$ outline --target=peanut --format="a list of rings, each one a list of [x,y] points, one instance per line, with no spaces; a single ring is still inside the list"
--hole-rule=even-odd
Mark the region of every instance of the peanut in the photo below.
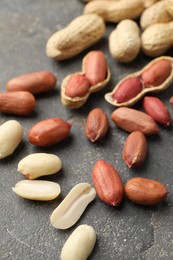
[[[101,1],[99,0],[80,0],[83,2],[87,2],[96,1]],[[121,1],[119,0],[106,0],[109,1]]]
[[[173,36],[172,32],[173,28],[173,22],[169,22],[167,23],[158,23],[151,25],[144,30],[141,37],[142,44],[142,48],[145,54],[149,56],[154,57],[159,56],[165,53],[168,49],[172,48],[173,42]]]
[[[131,108],[130,108],[123,107],[119,108],[114,111],[113,112],[111,116],[113,122],[119,127],[123,129],[128,132],[138,131],[142,132],[146,136],[158,133],[159,129],[157,125],[151,117],[145,113]]]
[[[141,75],[141,78],[144,84],[144,87],[149,87],[158,86],[162,84],[170,75],[172,71],[172,62],[169,60],[163,59],[154,63],[146,69],[145,69]]]
[[[67,122],[60,118],[49,118],[51,119],[46,119],[39,122],[32,126],[28,133],[28,138],[30,143],[34,145],[41,146],[48,146],[56,144],[60,142],[69,136],[71,127],[71,124]]]
[[[136,96],[140,93],[141,93],[143,87],[141,82],[139,78],[137,77],[132,77],[134,78],[129,78],[123,81],[119,86],[119,87],[116,92],[112,96],[114,100],[116,100],[117,103],[122,103],[130,100]]]
[[[127,138],[124,144],[122,157],[125,162],[129,168],[134,168],[142,165],[146,157],[147,151],[147,142],[145,137],[143,133],[138,131],[133,131]]]
[[[172,105],[173,105],[173,96],[171,96],[169,100]]]
[[[143,5],[144,3],[145,8],[147,8],[151,6],[155,3],[161,0],[143,0]]]
[[[105,93],[105,99],[111,104],[118,107],[127,106],[132,106],[138,101],[146,94],[152,92],[157,92],[162,91],[171,85],[173,81],[173,58],[168,56],[162,56],[155,59],[150,62],[142,69],[127,76],[118,83],[110,93]]]
[[[16,194],[23,198],[30,199],[30,200],[47,201],[52,200],[58,197],[61,191],[59,184],[50,181],[36,180],[23,180],[17,183],[12,189]]]
[[[116,206],[120,204],[123,198],[124,189],[123,186],[121,179],[118,173],[112,165],[107,162],[103,160],[98,160],[95,164],[92,173],[92,180],[93,180],[96,191],[100,199],[106,203],[111,206]]]
[[[11,114],[24,116],[29,114],[34,110],[35,106],[35,99],[33,95],[29,92],[25,91],[15,91],[13,92],[1,92],[0,95],[0,112]]]
[[[169,112],[167,108],[164,104],[160,99],[156,97],[152,97],[146,96],[143,101],[143,105],[145,112],[151,116],[156,122],[164,126],[170,126],[171,122],[171,120]]]
[[[104,53],[96,50],[97,51],[92,51],[86,54],[83,59],[82,62],[82,72],[77,72],[66,77],[64,79],[61,85],[61,100],[64,105],[69,107],[72,108],[78,108],[85,104],[91,93],[96,92],[100,90],[106,86],[110,79],[110,70],[106,61]],[[81,85],[78,89],[74,86],[78,86]]]
[[[75,185],[64,199],[59,205],[53,212],[51,215],[50,220],[53,227],[60,229],[65,229],[69,228],[75,224],[81,216],[88,205],[94,199],[96,195],[95,189],[91,187],[91,185],[87,183],[80,183],[76,185]]]
[[[145,178],[135,177],[137,178],[133,178],[128,181],[125,186],[125,192],[127,196],[132,202],[142,205],[155,205],[161,202],[167,197],[168,193],[168,191],[164,185],[157,181]]]
[[[93,227],[88,225],[81,225],[77,227],[69,237],[65,243],[62,249],[60,259],[63,260],[87,260],[93,249],[96,241],[96,235],[95,231]]]
[[[18,171],[22,173],[26,178],[31,179],[29,180],[35,179],[41,176],[49,175],[57,173],[62,167],[62,163],[59,157],[53,154],[41,153],[33,153],[23,158],[18,164]]]
[[[76,73],[70,77],[69,78],[66,85],[65,92],[66,95],[71,98],[77,97],[81,97],[85,96],[88,92],[90,87],[90,83],[85,75]]]
[[[165,0],[165,6],[167,11],[171,16],[172,18],[173,16],[173,0]]]
[[[103,19],[99,16],[95,14],[90,14],[88,15],[82,15],[76,18],[64,28],[52,35],[49,39],[46,46],[46,52],[48,57],[54,58],[58,60],[62,60],[70,58],[78,54],[85,49],[89,47],[95,43],[103,37],[105,33],[105,25]]]
[[[21,142],[23,137],[23,129],[21,125],[18,121],[14,120],[11,120],[7,121],[0,126],[0,159],[2,159],[12,154],[14,154],[13,153]]]
[[[117,23],[125,19],[134,19],[140,16],[140,15],[143,11],[145,8],[144,2],[141,0],[134,0],[128,1],[130,0],[112,1],[108,1],[104,0],[102,1],[93,1],[87,4],[86,5],[84,9],[84,14],[92,14],[94,13],[99,15],[107,22],[113,22]]]
[[[121,21],[117,26],[111,33],[109,37],[109,50],[113,58],[117,59],[118,61],[126,63],[130,62],[135,59],[138,54],[140,50],[141,44],[139,32],[140,34],[140,32],[139,28],[136,22],[133,21],[128,19],[124,19],[126,20]]]
[[[38,72],[34,72],[29,74],[25,74],[14,78],[8,81],[6,87],[7,91],[27,91],[33,93],[31,94],[36,94],[40,93],[47,92],[55,88],[56,82],[56,78],[51,72],[47,71],[40,71]]]
[[[109,127],[108,118],[106,114],[102,109],[96,108],[91,111],[90,112],[87,118],[85,130],[85,136],[92,142],[96,142],[94,141],[100,140],[105,136],[108,131]]]
[[[162,1],[156,2],[156,3],[149,7],[150,8],[145,9],[140,18],[140,25],[143,30],[147,28],[149,26],[156,23],[166,23],[172,21],[172,17],[171,16],[166,9],[165,3],[167,2],[164,0]]]
[[[85,73],[87,79],[88,79],[92,86],[104,81],[106,79],[107,71],[107,64],[104,53],[100,51],[92,51],[87,54],[83,63],[83,70]]]

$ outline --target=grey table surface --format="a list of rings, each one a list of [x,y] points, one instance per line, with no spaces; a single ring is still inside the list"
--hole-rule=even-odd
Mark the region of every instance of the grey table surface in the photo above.
[[[48,0],[30,0],[26,1],[20,0],[0,0],[0,91],[5,91],[6,82],[13,77],[30,72],[44,70],[50,70],[57,76],[58,80],[55,91],[37,96],[36,110],[29,116],[22,117],[0,113],[0,124],[11,119],[16,119],[21,123],[24,129],[24,136],[23,141],[14,154],[0,161],[0,259],[7,260],[54,260],[59,259],[62,246],[68,237],[79,224],[89,224],[95,228],[97,235],[97,241],[94,249],[89,259],[93,260],[158,259],[173,259],[173,173],[172,166],[173,142],[172,127],[168,129],[161,127],[158,135],[147,138],[148,144],[148,152],[146,160],[142,167],[130,171],[121,158],[123,146],[127,133],[117,128],[110,119],[110,115],[115,108],[104,100],[104,94],[111,90],[119,80],[128,74],[141,68],[151,60],[141,52],[135,61],[127,65],[123,65],[112,59],[108,50],[108,38],[111,31],[115,28],[115,24],[107,24],[105,37],[99,42],[76,57],[66,61],[58,62],[47,57],[45,53],[45,47],[47,40],[53,33],[67,25],[74,18],[82,14],[84,4],[77,0]],[[57,230],[51,226],[49,218],[51,213],[67,194],[73,186],[80,182],[88,182],[93,186],[91,174],[94,164],[98,159],[103,159],[111,163],[118,171],[124,184],[129,179],[136,176],[141,176],[157,180],[165,184],[169,191],[169,195],[165,202],[153,207],[144,207],[134,204],[124,197],[123,203],[118,207],[111,207],[100,201],[98,197],[91,203],[77,223],[68,230]],[[85,105],[81,109],[72,110],[63,106],[60,100],[60,86],[63,78],[69,74],[80,70],[83,56],[89,51],[95,49],[99,49],[105,52],[111,71],[111,80],[107,87],[98,93],[92,94]],[[17,170],[17,165],[20,160],[27,155],[36,152],[46,152],[53,153],[59,156],[63,163],[63,169],[57,174],[42,178],[54,181],[60,184],[62,192],[59,198],[49,202],[39,202],[22,199],[12,192],[12,188],[16,183],[24,178]],[[70,136],[64,141],[52,147],[44,148],[38,148],[28,143],[27,132],[33,124],[43,119],[52,117],[60,117],[73,123]],[[110,127],[108,135],[101,141],[93,144],[84,137],[85,121],[88,114],[94,107],[100,107],[108,114]],[[167,106],[173,119],[173,107],[169,102],[169,97],[173,95],[172,86],[163,92],[156,95],[162,99]],[[142,110],[142,103],[138,102],[134,107]],[[171,50],[165,55],[172,55]]]

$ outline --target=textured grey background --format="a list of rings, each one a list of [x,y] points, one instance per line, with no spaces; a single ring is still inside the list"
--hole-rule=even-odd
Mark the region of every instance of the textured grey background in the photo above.
[[[129,170],[121,159],[122,147],[128,134],[118,128],[110,121],[110,132],[101,142],[92,144],[84,137],[85,125],[85,120],[89,111],[96,107],[102,107],[110,118],[111,113],[115,108],[106,102],[103,97],[105,93],[111,90],[120,79],[130,73],[142,68],[145,64],[151,60],[141,53],[135,61],[128,65],[122,65],[113,60],[108,51],[108,36],[116,25],[108,24],[105,37],[98,43],[74,58],[67,61],[57,62],[50,59],[45,55],[45,47],[47,40],[53,33],[69,23],[74,18],[82,13],[84,4],[76,0],[39,0],[30,0],[26,1],[20,0],[0,0],[0,89],[4,92],[6,82],[13,77],[22,74],[42,70],[50,70],[57,76],[58,80],[54,93],[38,95],[36,109],[32,115],[25,117],[19,117],[0,113],[0,124],[10,119],[16,119],[20,121],[25,131],[23,142],[12,156],[0,161],[0,259],[7,260],[54,260],[59,259],[61,249],[66,239],[77,226],[84,223],[91,225],[95,228],[97,235],[97,242],[93,252],[89,259],[94,260],[129,259],[173,259],[173,223],[172,219],[173,211],[173,179],[172,164],[173,144],[172,128],[167,129],[160,127],[159,135],[148,138],[148,156],[143,166],[135,170]],[[78,222],[71,228],[67,230],[56,230],[50,225],[49,216],[55,208],[75,184],[86,181],[92,184],[91,173],[96,159],[103,159],[113,164],[121,176],[124,184],[130,178],[137,176],[152,178],[164,183],[170,192],[165,202],[155,207],[144,207],[133,204],[125,198],[122,204],[117,208],[109,207],[97,198],[90,204]],[[33,152],[48,152],[57,154],[63,161],[63,169],[57,174],[43,178],[58,182],[62,190],[61,197],[50,202],[34,202],[20,198],[13,193],[11,189],[16,183],[24,178],[17,170],[17,165],[20,159]],[[99,49],[105,52],[112,72],[111,80],[107,87],[98,93],[93,94],[82,108],[75,110],[71,110],[63,106],[60,100],[60,83],[66,75],[80,70],[82,58],[88,51],[94,49]],[[73,124],[70,137],[60,144],[47,148],[37,148],[29,144],[27,138],[27,132],[33,124],[43,119],[52,117],[59,117],[70,120]],[[156,95],[166,103],[173,119],[173,107],[169,102],[169,97],[173,95],[172,87],[163,92]],[[142,109],[141,101],[134,107]],[[170,51],[167,55],[172,55]]]

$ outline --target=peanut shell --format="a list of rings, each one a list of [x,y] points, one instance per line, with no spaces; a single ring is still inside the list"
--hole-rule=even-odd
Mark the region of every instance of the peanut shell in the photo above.
[[[140,77],[144,71],[154,64],[155,62],[160,61],[164,59],[166,60],[170,60],[172,63],[173,65],[173,58],[168,56],[161,56],[161,57],[154,59],[145,66],[144,68],[125,77],[121,80],[119,82],[113,89],[111,92],[105,94],[105,99],[106,101],[114,106],[119,107],[130,107],[134,105],[136,103],[145,95],[149,93],[155,93],[160,92],[164,90],[170,86],[173,81],[173,68],[170,74],[167,78],[161,85],[155,86],[151,86],[148,88],[144,87],[144,84],[142,90],[142,91],[135,96],[129,100],[124,102],[118,103],[113,97],[115,93],[119,88],[124,81],[134,77]]]
[[[66,95],[65,90],[66,92],[66,86],[69,79],[72,75],[78,74],[85,75],[85,62],[87,58],[87,56],[91,54],[94,51],[90,51],[83,59],[82,64],[82,70],[81,72],[77,72],[73,74],[71,74],[64,78],[61,85],[61,100],[64,105],[69,107],[70,108],[78,108],[85,104],[91,93],[97,92],[104,88],[108,83],[110,79],[111,74],[109,66],[107,64],[107,69],[106,78],[102,81],[94,85],[90,86],[89,90],[87,94],[81,97],[76,97],[72,98]]]
[[[145,54],[151,57],[157,57],[162,55],[167,51],[172,48],[173,44],[173,33],[172,35],[173,27],[173,21],[165,23],[159,23],[153,24],[146,28],[142,34],[141,37],[142,49]]]
[[[102,18],[99,16],[95,14],[88,14],[86,15],[82,15],[78,17],[77,17],[72,21],[64,28],[52,35],[48,40],[46,47],[46,53],[48,57],[54,58],[58,60],[62,60],[70,58],[78,54],[82,51],[90,46],[99,40],[104,36],[105,32],[105,24]]]

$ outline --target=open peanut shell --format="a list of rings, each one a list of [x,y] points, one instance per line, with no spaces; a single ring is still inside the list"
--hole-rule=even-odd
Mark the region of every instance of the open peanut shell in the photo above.
[[[79,74],[85,74],[84,68],[85,60],[88,54],[84,57],[82,64],[82,70],[81,72],[77,72],[73,74],[71,74],[64,78],[61,85],[61,100],[64,105],[69,107],[70,108],[78,108],[82,106],[86,102],[89,97],[91,93],[97,92],[104,88],[108,83],[110,79],[111,74],[109,66],[107,64],[107,70],[106,77],[103,81],[98,83],[99,84],[93,85],[89,88],[89,92],[84,96],[80,97],[76,97],[72,98],[66,95],[66,85],[69,79],[72,75]]]
[[[161,56],[161,57],[154,59],[150,62],[142,69],[127,76],[120,81],[119,82],[114,88],[111,92],[105,94],[105,100],[109,103],[117,107],[130,107],[139,101],[145,94],[152,93],[160,92],[164,90],[170,86],[173,81],[173,58],[168,56]],[[156,62],[164,59],[165,60],[170,60],[172,63],[172,70],[170,74],[163,83],[157,86],[149,87],[145,87],[141,79],[142,87],[142,91],[138,94],[129,100],[125,102],[119,103],[113,98],[113,96],[123,82],[124,81],[130,78],[137,77],[140,79],[141,76],[143,72]]]

